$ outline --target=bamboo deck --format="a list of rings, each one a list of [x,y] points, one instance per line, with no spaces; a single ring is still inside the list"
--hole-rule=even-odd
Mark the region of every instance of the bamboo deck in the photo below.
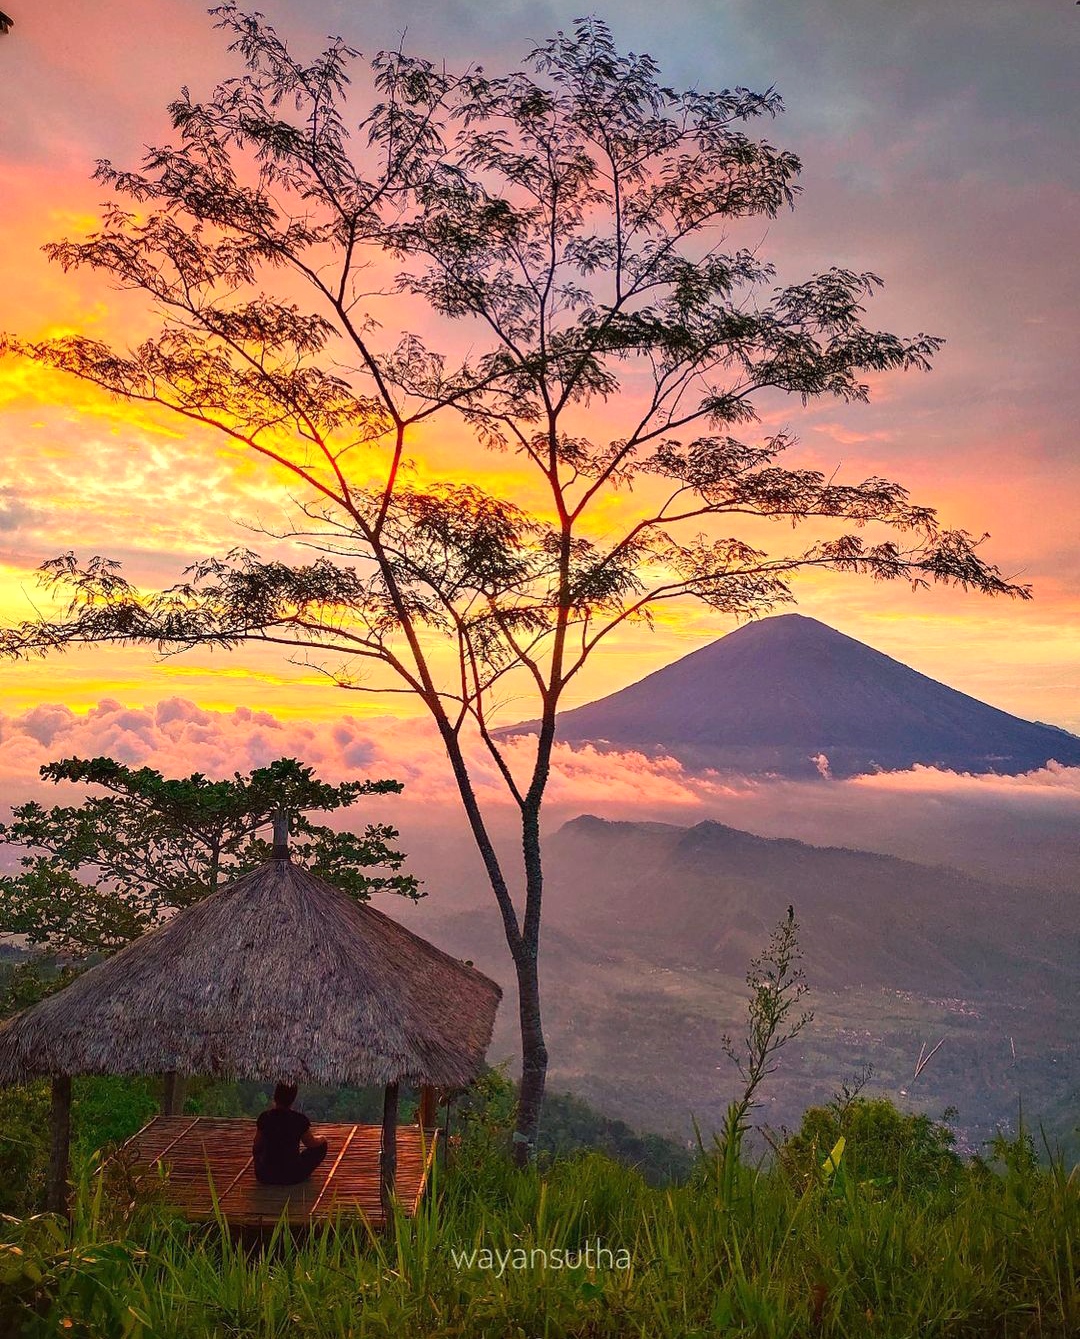
[[[255,1180],[251,1151],[255,1123],[251,1120],[158,1116],[125,1144],[122,1153],[143,1180],[162,1165],[167,1175],[165,1199],[195,1222],[215,1217],[214,1194],[221,1212],[231,1225],[246,1228],[272,1227],[285,1214],[290,1225],[304,1225],[343,1216],[363,1217],[374,1230],[385,1225],[380,1199],[379,1163],[381,1127],[377,1125],[318,1123],[313,1132],[330,1143],[327,1157],[308,1180],[293,1186],[265,1186]],[[414,1214],[424,1191],[439,1132],[411,1125],[397,1127],[396,1197],[405,1213]]]

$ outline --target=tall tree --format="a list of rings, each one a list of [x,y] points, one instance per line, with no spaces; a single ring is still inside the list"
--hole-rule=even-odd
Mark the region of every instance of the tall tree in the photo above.
[[[697,599],[724,616],[751,617],[791,599],[791,577],[809,567],[1026,596],[978,554],[976,542],[882,477],[844,482],[784,461],[792,437],[752,434],[760,392],[865,401],[867,374],[928,367],[940,339],[898,336],[866,326],[863,305],[881,280],[840,267],[782,284],[746,229],[795,201],[799,160],[746,128],[782,110],[776,92],[677,90],[662,83],[652,58],[619,52],[606,25],[588,18],[529,53],[521,69],[501,76],[384,51],[369,61],[370,100],[358,122],[345,108],[357,52],[338,39],[308,64],[261,18],[227,2],[213,12],[247,69],[198,102],[185,90],[170,110],[176,142],[151,149],[137,172],[99,163],[97,176],[131,204],[108,209],[96,234],[46,248],[65,269],[92,267],[147,295],[163,326],[137,348],[118,351],[85,336],[6,344],[13,351],[219,432],[291,473],[303,493],[293,536],[323,552],[313,562],[289,564],[242,550],[196,563],[172,589],[140,594],[107,559],[56,558],[42,574],[68,602],[66,615],[8,630],[2,649],[17,656],[99,641],[143,642],[166,648],[265,641],[290,647],[348,686],[416,694],[434,721],[494,893],[517,974],[523,1066],[516,1139],[522,1160],[535,1140],[547,1064],[537,979],[543,881],[541,818],[563,692],[612,631],[678,599]],[[533,474],[543,500],[527,510],[494,481],[427,481],[407,464],[418,431],[457,416],[493,451],[513,451]],[[470,760],[472,740],[482,741],[521,819],[522,863],[517,877],[497,854]],[[492,721],[505,685],[534,694],[539,725],[527,763],[516,771]],[[768,518],[789,534],[810,521],[819,537],[764,549],[760,524],[736,534],[735,518]],[[394,329],[400,312],[421,308],[426,335]],[[397,684],[361,682],[355,667],[382,664]],[[429,346],[436,326],[446,341],[457,326],[461,357]],[[444,640],[457,652],[452,672],[440,673]]]
[[[77,805],[44,806],[34,801],[13,808],[11,821],[0,825],[0,841],[20,850],[18,874],[0,877],[0,934],[21,935],[29,945],[74,961],[116,950],[154,926],[169,911],[185,907],[268,859],[272,850],[262,834],[277,809],[288,811],[296,852],[309,867],[362,901],[382,888],[415,897],[421,894],[414,876],[399,873],[405,857],[392,844],[399,834],[387,824],[368,824],[362,832],[341,832],[313,822],[308,814],[349,808],[364,796],[401,791],[398,781],[349,781],[335,785],[318,780],[310,767],[285,758],[231,779],[212,781],[198,773],[182,778],[167,778],[147,767],[134,769],[108,758],[67,758],[40,768],[44,779],[88,785],[103,793],[90,794]]]

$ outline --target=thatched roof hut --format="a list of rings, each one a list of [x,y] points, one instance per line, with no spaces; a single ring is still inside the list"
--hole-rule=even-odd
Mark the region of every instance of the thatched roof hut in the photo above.
[[[275,859],[189,907],[77,978],[71,985],[0,1025],[0,1085],[52,1074],[196,1074],[327,1083],[463,1086],[478,1074],[491,1036],[501,988],[480,972],[434,947],[371,906],[360,904],[301,867]]]
[[[475,1078],[483,1063],[502,989],[474,968],[442,952],[371,906],[362,905],[290,860],[284,844],[275,846],[275,859],[192,905],[77,978],[71,985],[0,1024],[0,1086],[49,1075],[70,1087],[70,1076],[84,1074],[194,1074],[325,1083],[378,1084],[393,1090],[394,1112],[398,1083],[437,1088],[461,1087]]]

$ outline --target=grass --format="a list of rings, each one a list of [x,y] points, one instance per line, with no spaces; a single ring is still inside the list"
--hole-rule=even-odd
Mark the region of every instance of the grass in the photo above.
[[[698,1336],[934,1338],[1042,1336],[1059,1339],[1080,1334],[1080,1172],[1039,1165],[1025,1136],[997,1143],[997,1164],[968,1163],[942,1178],[858,1179],[846,1151],[836,1169],[805,1176],[782,1158],[769,1167],[739,1165],[726,1200],[713,1157],[705,1157],[685,1184],[664,1190],[649,1187],[637,1173],[598,1154],[577,1155],[526,1173],[515,1173],[492,1148],[466,1150],[452,1169],[442,1173],[417,1219],[400,1222],[393,1240],[376,1239],[355,1223],[296,1239],[285,1230],[257,1247],[233,1240],[221,1224],[197,1230],[169,1217],[153,1202],[120,1209],[98,1183],[81,1185],[72,1228],[44,1216],[5,1222],[0,1251],[0,1332],[6,1336],[73,1335],[163,1339],[409,1336],[450,1336],[694,1339]],[[578,1251],[591,1243],[593,1267],[556,1268],[557,1252]],[[597,1242],[612,1255],[597,1259]]]

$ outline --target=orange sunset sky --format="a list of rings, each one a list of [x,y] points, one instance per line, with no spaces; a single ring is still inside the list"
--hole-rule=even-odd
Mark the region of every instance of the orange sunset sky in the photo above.
[[[759,226],[758,238],[788,279],[834,263],[881,273],[887,286],[869,309],[873,322],[906,335],[924,330],[948,338],[933,373],[878,378],[870,405],[763,403],[766,424],[798,435],[797,461],[856,479],[875,472],[897,478],[956,526],[992,533],[984,551],[1010,576],[1036,588],[1029,605],[820,575],[799,582],[800,609],[958,688],[1018,714],[1080,730],[1080,489],[1078,340],[1080,165],[1075,126],[1080,10],[1059,0],[913,0],[899,4],[814,0],[794,6],[730,0],[615,0],[600,8],[625,48],[651,51],[672,83],[705,87],[777,85],[788,111],[766,134],[802,155],[804,193],[795,212]],[[200,4],[182,0],[2,0],[16,25],[0,42],[0,327],[30,338],[76,330],[121,343],[153,328],[145,305],[88,275],[65,276],[40,253],[42,242],[91,229],[107,191],[89,179],[97,157],[133,166],[143,146],[169,137],[164,105],[187,83],[196,97],[236,68]],[[0,615],[6,623],[33,614],[35,564],[65,550],[123,558],[128,576],[147,584],[169,582],[187,562],[242,544],[260,547],[243,522],[280,520],[284,491],[262,468],[159,412],[113,402],[75,382],[9,358],[0,361]],[[207,709],[257,708],[289,720],[410,712],[408,700],[348,695],[266,651],[191,655],[160,662],[150,652],[119,648],[0,668],[4,717],[55,703],[83,713],[103,698],[140,708],[178,697]],[[367,54],[396,43],[405,26],[411,51],[494,67],[517,58],[581,10],[577,0],[338,3],[262,0],[261,9],[307,53],[337,31]],[[629,629],[577,680],[567,706],[613,691],[729,630],[734,624],[693,605],[670,609],[653,630]],[[512,457],[488,457],[457,428],[425,437],[417,464],[431,475],[498,477],[506,492],[521,496],[525,476]],[[533,713],[507,704],[506,721]]]

